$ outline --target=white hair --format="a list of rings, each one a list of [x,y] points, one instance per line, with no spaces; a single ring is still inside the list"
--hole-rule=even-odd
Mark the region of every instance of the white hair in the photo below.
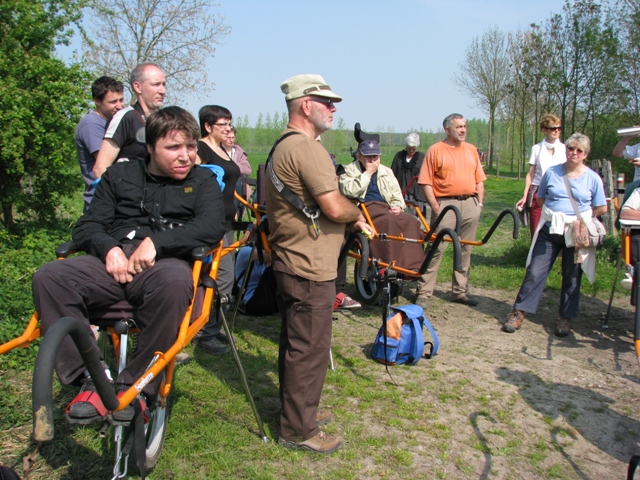
[[[405,142],[406,146],[414,147],[418,147],[420,144],[420,138],[418,134],[414,132],[412,132],[405,138]]]

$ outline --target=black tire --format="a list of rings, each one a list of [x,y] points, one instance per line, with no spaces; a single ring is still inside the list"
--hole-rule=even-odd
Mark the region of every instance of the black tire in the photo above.
[[[356,260],[354,270],[354,280],[358,294],[364,303],[368,305],[377,305],[379,302],[383,292],[377,281],[378,273],[376,267],[370,264],[367,270],[367,274],[365,278],[361,278],[359,274],[360,261]],[[360,254],[361,250],[358,246],[355,250],[356,253]],[[362,259],[362,261],[368,261],[368,259]]]
[[[169,416],[169,405],[168,398],[165,400],[164,405],[161,405],[159,395],[153,410],[149,410],[149,421],[145,427],[145,465],[147,469],[153,468],[157,463],[160,457],[163,447],[166,435]]]

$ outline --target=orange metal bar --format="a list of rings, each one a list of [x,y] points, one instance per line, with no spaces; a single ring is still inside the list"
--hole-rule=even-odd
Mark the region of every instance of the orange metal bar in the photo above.
[[[413,270],[409,270],[395,265],[395,261],[389,264],[378,260],[377,265],[383,268],[387,268],[389,269],[416,279],[420,277],[419,273]],[[363,261],[362,256],[354,252],[350,251],[346,254],[351,258],[353,258],[359,261]],[[371,259],[365,259],[370,263],[371,263]]]
[[[42,334],[38,327],[39,323],[39,314],[35,311],[31,317],[25,330],[20,336],[4,344],[0,345],[0,354],[3,354],[15,348],[24,348],[28,346]]]

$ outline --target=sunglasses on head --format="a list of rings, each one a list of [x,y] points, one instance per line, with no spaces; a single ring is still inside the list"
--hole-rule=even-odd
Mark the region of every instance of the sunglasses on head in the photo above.
[[[577,153],[581,154],[585,153],[585,151],[581,149],[574,146],[566,146],[567,150],[572,151],[570,152],[577,151]]]

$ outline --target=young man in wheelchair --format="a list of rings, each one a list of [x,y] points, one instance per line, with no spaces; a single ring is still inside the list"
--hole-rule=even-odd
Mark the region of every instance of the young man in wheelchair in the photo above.
[[[60,318],[69,316],[79,319],[91,330],[90,322],[97,313],[126,300],[133,308],[136,326],[141,329],[136,350],[131,360],[115,380],[116,393],[125,391],[145,372],[156,351],[165,351],[174,343],[178,328],[193,295],[193,284],[190,266],[187,260],[192,249],[202,245],[213,246],[221,240],[225,233],[221,192],[214,175],[207,169],[195,167],[196,145],[200,130],[193,116],[180,107],[168,107],[152,113],[147,119],[145,128],[148,154],[146,160],[117,163],[107,169],[96,189],[94,199],[87,213],[81,217],[73,229],[72,238],[77,248],[88,254],[64,260],[51,262],[41,267],[33,276],[33,298],[44,332]],[[71,422],[85,424],[104,419],[108,416],[73,341],[68,337],[63,342],[56,356],[56,370],[61,384],[81,384],[81,393],[67,406],[67,416]],[[115,423],[128,423],[134,415],[132,405],[110,416]],[[143,388],[142,393],[148,397],[156,394],[160,380],[158,376]],[[96,342],[92,347],[99,352]]]

